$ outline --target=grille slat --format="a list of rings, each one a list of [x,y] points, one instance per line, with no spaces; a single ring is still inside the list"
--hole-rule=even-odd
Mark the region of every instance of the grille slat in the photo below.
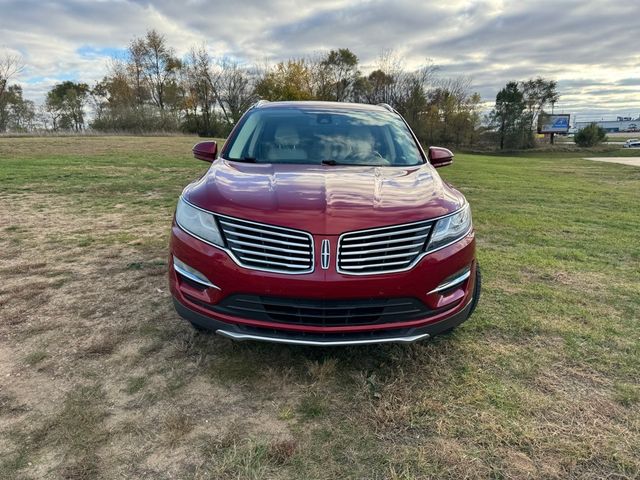
[[[431,231],[432,222],[426,221],[424,222],[351,232],[341,235],[338,246],[338,269],[341,273],[366,274],[386,273],[405,270],[411,267],[420,255]]]
[[[300,256],[294,257],[282,255],[270,253],[266,253],[261,255],[261,256],[286,260],[297,261],[305,260],[305,258]],[[245,249],[235,248],[234,251],[249,255],[260,255],[254,251]]]
[[[349,313],[327,314],[315,315],[308,313],[304,314],[305,318],[309,319],[313,318],[318,319],[342,319],[346,316],[352,318],[371,317],[373,313],[355,313],[351,312]],[[403,310],[388,312],[373,312],[380,317],[392,315],[413,315],[421,312],[422,311],[414,307],[413,309]],[[282,311],[272,308],[269,309],[269,314],[273,315],[295,317],[301,316],[301,313],[295,312]],[[264,309],[235,306],[235,310],[240,310],[248,312],[259,313],[264,312]],[[342,308],[346,311],[349,309]]]
[[[344,271],[345,269],[352,270],[359,270],[361,271],[365,269],[396,266],[403,265],[407,265],[412,260],[404,260],[406,261],[387,262],[362,265],[354,265],[344,266],[347,268],[342,268]],[[385,271],[387,270],[382,270]]]
[[[276,231],[270,226],[271,230],[267,232],[263,230],[245,225],[241,223],[235,224],[229,222],[225,220],[220,220],[220,223],[231,228],[238,229],[255,232],[262,234],[269,233],[267,234],[272,235],[286,237],[292,239],[299,239],[301,235],[294,235],[282,233],[281,231]]]
[[[273,243],[277,244],[293,246],[298,247],[304,247],[306,244],[295,242],[286,241],[284,240],[271,238],[265,235],[264,236],[260,236],[242,233],[235,231],[231,230],[227,230],[223,229],[226,235],[231,235],[249,239]]]
[[[250,258],[246,256],[242,256],[241,259],[244,263],[254,262],[266,265],[275,265],[279,266],[295,268],[299,267],[304,268],[309,264],[305,263],[294,263],[292,262],[286,263],[270,260],[265,260]]]
[[[241,265],[252,269],[284,273],[307,273],[313,271],[313,244],[311,235],[305,232],[286,228],[236,219],[229,217],[219,217],[219,223],[229,249]]]
[[[228,297],[218,304],[207,307],[221,313],[258,320],[276,322],[286,324],[324,326],[369,325],[398,322],[428,317],[439,311],[427,309],[425,304],[414,298],[378,298],[342,300],[304,299],[235,294]]]
[[[385,307],[404,307],[414,305],[414,301],[409,301],[402,299],[386,299]],[[322,305],[323,310],[341,310],[345,309],[344,305],[345,301],[337,301],[333,304],[332,301],[325,301]],[[259,305],[263,305],[264,301],[256,297],[250,297],[238,296],[235,301],[238,302]],[[269,305],[290,307],[292,305],[292,301],[287,299],[280,300],[275,297],[270,297],[268,300]]]
[[[415,249],[408,252],[398,254],[373,256],[362,258],[346,258],[341,260],[341,262],[348,263],[360,262],[364,260],[369,261],[384,259],[395,258],[400,258],[409,256],[416,253],[420,251],[420,249]]]
[[[346,245],[341,245],[342,249],[356,248],[368,246],[380,245],[387,244],[393,244],[414,241],[414,240],[425,239],[428,235],[428,233],[422,235],[409,237],[405,238],[396,239],[362,243]]]
[[[303,249],[297,250],[299,249],[288,248],[274,247],[270,245],[260,245],[260,248],[263,249],[275,251],[286,252],[293,254],[297,254],[306,255],[307,253],[307,249]],[[252,247],[255,246],[255,243],[246,242],[230,238],[226,238],[228,242],[240,245]]]
[[[405,235],[411,233],[422,231],[428,231],[430,227],[428,226],[424,227],[403,230],[389,231],[376,234],[361,235],[354,233],[352,237],[346,238],[342,241],[349,242],[354,242],[369,239],[388,236]]]
[[[421,247],[425,241],[422,241],[418,243],[413,243],[408,245],[404,245],[395,247],[380,248],[363,250],[347,251],[343,251],[342,254],[344,256],[349,256],[365,254],[392,251],[408,250],[414,248]]]

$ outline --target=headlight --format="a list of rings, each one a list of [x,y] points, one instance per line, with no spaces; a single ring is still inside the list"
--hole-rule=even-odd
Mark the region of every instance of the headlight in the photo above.
[[[464,237],[470,230],[472,226],[472,220],[471,213],[468,203],[459,212],[441,219],[436,222],[430,241],[428,245],[427,251],[432,251],[452,243]]]
[[[176,211],[176,222],[180,227],[189,233],[203,240],[219,246],[223,246],[222,238],[213,215],[209,213],[194,207],[189,204],[180,197]]]

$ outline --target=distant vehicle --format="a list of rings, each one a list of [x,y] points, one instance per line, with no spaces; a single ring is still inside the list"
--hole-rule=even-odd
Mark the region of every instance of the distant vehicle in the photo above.
[[[640,148],[640,140],[638,139],[630,139],[625,142],[623,146],[625,148]]]

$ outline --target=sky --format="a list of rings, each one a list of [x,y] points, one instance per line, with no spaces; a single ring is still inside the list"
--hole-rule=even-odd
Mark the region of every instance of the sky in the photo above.
[[[474,88],[488,105],[494,102],[496,93],[509,80],[523,80],[537,76],[557,80],[561,96],[555,112],[579,114],[580,119],[609,118],[615,114],[640,117],[640,0],[555,0],[437,0],[326,0],[322,1],[264,0],[164,0],[154,1],[132,0],[0,0],[0,51],[22,55],[26,67],[16,81],[24,87],[25,96],[40,103],[49,87],[63,80],[81,80],[90,84],[104,76],[109,58],[122,55],[132,38],[141,36],[152,27],[165,36],[178,55],[185,55],[189,48],[205,43],[212,56],[234,58],[248,64],[272,62],[335,48],[348,48],[358,55],[363,73],[372,70],[381,52],[391,50],[403,58],[410,69],[434,62],[441,77],[468,76]]]

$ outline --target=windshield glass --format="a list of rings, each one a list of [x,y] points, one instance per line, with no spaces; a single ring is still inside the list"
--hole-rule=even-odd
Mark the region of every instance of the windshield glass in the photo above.
[[[408,129],[400,117],[390,112],[363,110],[339,110],[287,108],[259,108],[248,112],[226,150],[225,157],[230,160],[264,163],[317,164],[342,165],[403,166],[418,165],[424,162]]]

